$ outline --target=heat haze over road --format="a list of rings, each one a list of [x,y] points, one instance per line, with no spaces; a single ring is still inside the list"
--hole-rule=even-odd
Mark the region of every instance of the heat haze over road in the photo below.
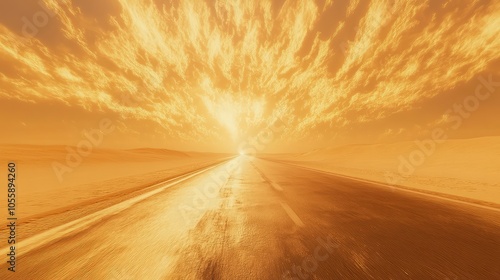
[[[6,223],[0,226],[0,279],[104,279],[445,279],[500,279],[500,117],[500,1],[490,0],[299,0],[98,0],[26,0],[0,2],[0,183],[0,218]]]
[[[147,193],[103,210],[88,224],[83,226],[75,225],[70,231],[60,231],[29,244],[29,238],[19,248],[18,272],[11,274],[3,267],[0,271],[1,279],[498,279],[500,275],[498,260],[500,256],[500,212],[411,193],[400,190],[265,160],[240,156],[183,179],[159,185]]]

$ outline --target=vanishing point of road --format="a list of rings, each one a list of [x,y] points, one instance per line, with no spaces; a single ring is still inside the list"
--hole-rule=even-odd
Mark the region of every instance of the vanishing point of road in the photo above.
[[[375,279],[500,279],[500,212],[351,179],[265,160],[239,157],[227,161],[212,168],[154,188],[150,192],[103,210],[91,217],[86,217],[20,243],[17,273],[8,272],[5,262],[0,269],[0,279],[109,279],[113,280],[144,279]]]

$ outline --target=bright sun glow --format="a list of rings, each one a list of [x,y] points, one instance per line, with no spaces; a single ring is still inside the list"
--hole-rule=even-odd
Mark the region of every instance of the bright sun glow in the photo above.
[[[2,142],[9,141],[23,143],[34,133],[43,133],[47,143],[76,143],[69,131],[89,129],[89,120],[99,116],[112,118],[117,133],[108,134],[104,145],[130,147],[156,146],[171,149],[234,152],[242,140],[257,135],[279,117],[287,126],[265,147],[267,151],[287,151],[376,141],[389,142],[410,140],[421,136],[420,127],[429,131],[445,126],[454,127],[454,122],[444,107],[485,79],[496,84],[497,78],[485,76],[479,80],[478,75],[486,71],[499,72],[500,26],[500,1],[438,1],[426,0],[395,1],[271,0],[245,1],[209,0],[187,1],[135,0],[79,1],[45,0],[41,1],[8,1],[7,13],[0,17],[0,57],[3,68],[0,72],[0,107],[16,112],[15,121],[0,117],[0,125],[23,128],[2,138]],[[481,127],[474,129],[472,124],[453,131],[451,137],[467,137],[479,131],[492,135],[488,129],[499,127],[489,121],[496,105],[481,106],[489,111],[470,119]],[[51,119],[33,117],[45,114],[49,105],[55,116]],[[66,121],[66,111],[72,111],[72,122]],[[42,125],[44,130],[31,130]],[[404,127],[406,119],[412,127]],[[1,110],[6,115],[11,111]]]

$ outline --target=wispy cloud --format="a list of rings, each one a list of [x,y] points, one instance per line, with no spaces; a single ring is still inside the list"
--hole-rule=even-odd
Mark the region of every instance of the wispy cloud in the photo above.
[[[415,105],[471,79],[478,73],[486,70],[499,58],[500,40],[500,3],[496,1],[368,1],[284,1],[281,5],[274,1],[181,1],[125,0],[105,1],[111,8],[105,13],[99,13],[100,6],[65,0],[44,0],[45,6],[55,14],[50,19],[59,30],[48,35],[39,34],[28,40],[21,40],[22,21],[17,29],[5,24],[0,25],[0,58],[9,68],[0,74],[0,97],[32,102],[55,100],[91,111],[97,110],[113,112],[127,118],[152,121],[161,125],[167,134],[190,139],[215,135],[214,128],[223,128],[236,141],[250,131],[264,127],[267,120],[279,117],[291,125],[286,131],[291,135],[304,135],[313,127],[334,128],[382,119],[399,112],[412,109]],[[123,102],[123,96],[134,96],[134,104]]]

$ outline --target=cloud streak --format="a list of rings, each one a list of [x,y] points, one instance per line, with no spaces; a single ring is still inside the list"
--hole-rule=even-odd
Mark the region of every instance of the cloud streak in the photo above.
[[[22,23],[16,28],[6,24],[0,25],[0,58],[9,67],[0,74],[0,98],[36,103],[45,100],[54,100],[90,111],[108,111],[126,119],[147,120],[161,125],[167,135],[184,139],[196,139],[201,137],[228,138],[239,142],[253,131],[266,127],[269,121],[277,118],[286,119],[290,125],[285,132],[290,137],[304,136],[317,128],[330,130],[383,119],[402,111],[412,110],[420,103],[470,80],[478,73],[488,70],[499,57],[500,41],[500,4],[496,1],[450,1],[437,3],[429,1],[197,1],[109,0],[99,4],[110,8],[104,13],[99,12],[99,5],[66,0],[44,0],[45,6],[55,14],[49,19],[58,31],[45,34],[43,30],[29,40],[21,40]],[[134,102],[123,102],[129,97],[133,97]]]

